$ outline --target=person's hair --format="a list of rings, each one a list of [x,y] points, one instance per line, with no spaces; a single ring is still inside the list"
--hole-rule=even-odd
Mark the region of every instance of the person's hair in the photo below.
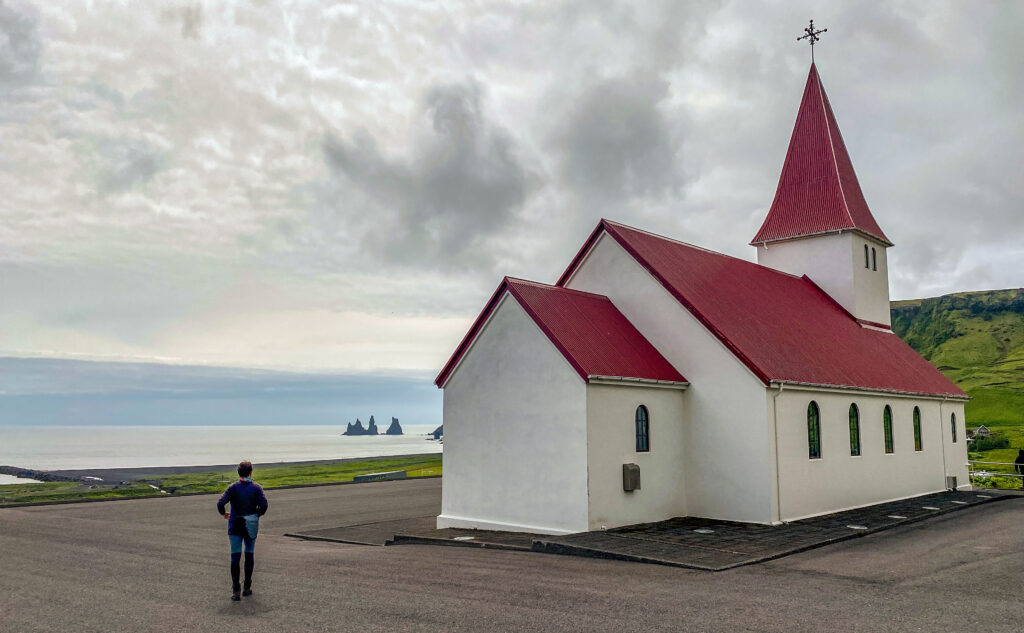
[[[253,471],[253,467],[251,461],[245,460],[240,462],[237,468],[238,475],[241,477],[249,477]]]

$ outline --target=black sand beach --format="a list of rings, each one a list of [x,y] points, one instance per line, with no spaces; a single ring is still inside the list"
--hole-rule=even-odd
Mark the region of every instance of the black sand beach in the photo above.
[[[156,478],[161,476],[196,473],[224,470],[233,471],[238,464],[219,464],[212,465],[124,468],[55,470],[39,471],[56,475],[62,478],[81,479],[88,477],[98,478],[104,482],[135,481]],[[302,461],[257,463],[253,465],[255,469],[270,467],[347,463],[406,457],[426,457],[437,455],[437,453],[424,453],[420,454],[391,456],[392,455],[351,458]]]

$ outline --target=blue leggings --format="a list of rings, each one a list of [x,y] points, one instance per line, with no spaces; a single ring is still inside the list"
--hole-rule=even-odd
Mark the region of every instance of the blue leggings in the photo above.
[[[245,536],[229,535],[230,551],[233,554],[241,554],[243,551],[243,546],[246,553],[254,553],[255,539]]]

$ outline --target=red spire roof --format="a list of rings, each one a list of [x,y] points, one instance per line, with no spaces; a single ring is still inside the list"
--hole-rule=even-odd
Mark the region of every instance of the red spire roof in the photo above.
[[[812,63],[774,200],[763,224],[750,244],[755,244],[842,230],[857,231],[879,240],[888,246],[892,245],[873,217],[864,198],[843,140],[816,68]]]
[[[626,318],[606,296],[506,277],[492,296],[488,303],[434,382],[442,388],[507,291],[519,303],[586,383],[592,378],[624,378],[663,382],[682,383],[687,381]]]

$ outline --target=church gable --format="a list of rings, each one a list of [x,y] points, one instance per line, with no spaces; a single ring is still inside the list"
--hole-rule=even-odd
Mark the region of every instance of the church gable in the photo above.
[[[602,233],[612,237],[765,384],[788,383],[960,398],[967,397],[960,389],[892,333],[863,327],[845,310],[807,277],[799,277],[608,221],[603,219],[557,283],[565,285]]]
[[[622,314],[605,296],[506,277],[502,282],[460,345],[435,380],[436,386],[443,387],[503,299],[509,297],[516,301],[585,382],[595,379],[625,379],[641,382],[686,385],[686,380]]]

